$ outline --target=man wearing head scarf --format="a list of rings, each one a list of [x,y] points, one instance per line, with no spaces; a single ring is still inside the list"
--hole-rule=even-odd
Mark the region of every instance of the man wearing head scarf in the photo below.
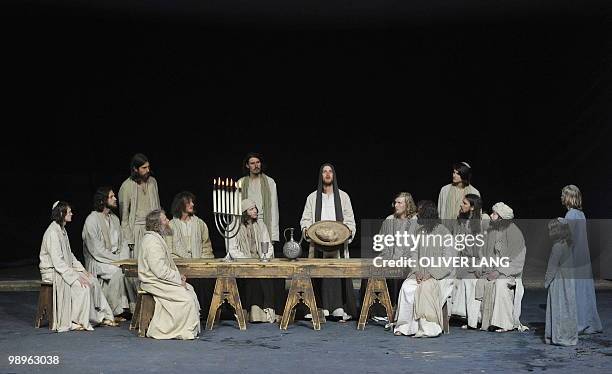
[[[244,199],[242,203],[242,213],[237,235],[229,239],[229,254],[236,259],[244,258],[263,259],[270,259],[275,257],[268,231],[265,223],[258,220],[258,207],[255,201],[250,199]],[[247,309],[250,322],[265,322],[274,323],[277,318],[276,314],[275,279],[239,279],[239,284],[242,305]]]
[[[468,194],[474,194],[480,196],[479,192],[471,183],[471,168],[467,161],[453,164],[452,182],[442,187],[439,194],[438,203],[438,211],[440,219],[442,219],[444,224],[448,226],[444,220],[455,220],[458,216],[463,198]]]
[[[148,158],[143,154],[138,153],[132,157],[130,169],[131,175],[122,184],[119,191],[119,203],[121,215],[121,225],[123,232],[123,237],[127,242],[131,253],[130,258],[138,258],[138,254],[140,243],[145,231],[145,220],[148,213],[160,207],[158,188],[156,180],[151,174],[150,164]]]
[[[335,251],[325,251],[315,250],[315,244],[311,242],[308,257],[340,258],[341,249],[345,258],[349,258],[348,245],[353,239],[356,233],[356,226],[350,198],[347,193],[339,189],[336,174],[334,168],[331,164],[327,163],[320,168],[317,190],[311,193],[307,198],[300,224],[303,232],[315,222],[329,220],[343,222],[351,231],[351,237]],[[332,310],[332,315],[342,321],[346,321],[356,314],[356,304],[351,279],[321,279],[320,283],[315,281],[315,296],[317,296],[317,303],[322,306],[325,316]]]
[[[180,273],[172,258],[164,237],[173,233],[164,211],[158,208],[149,213],[145,218],[146,231],[143,236],[141,248],[138,259],[138,275],[141,289],[153,295],[155,302],[155,310],[148,329],[145,335],[157,339],[196,339],[200,331],[199,305],[197,297],[192,286],[186,282],[186,277]]]
[[[245,158],[243,165],[244,170],[247,175],[239,180],[238,184],[241,188],[241,199],[250,199],[254,201],[260,209],[258,216],[259,221],[265,223],[272,242],[279,242],[279,215],[277,190],[275,181],[271,177],[264,173],[265,167],[262,156],[257,153],[249,153]]]
[[[479,279],[476,284],[475,297],[482,300],[481,308],[482,312],[482,322],[481,329],[485,331],[492,329],[498,332],[504,332],[516,329],[523,331],[528,329],[520,323],[521,303],[524,292],[522,281],[522,275],[526,251],[524,236],[518,226],[512,221],[514,217],[513,210],[507,205],[502,202],[498,202],[492,207],[491,220],[483,251],[482,260],[489,260],[488,266],[483,266]],[[495,266],[490,261],[507,258],[507,266]]]

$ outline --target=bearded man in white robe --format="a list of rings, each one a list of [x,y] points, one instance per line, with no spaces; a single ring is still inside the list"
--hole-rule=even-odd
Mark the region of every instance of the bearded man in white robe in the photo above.
[[[443,264],[443,259],[453,257],[455,251],[453,247],[445,247],[444,238],[450,236],[450,231],[440,223],[435,205],[431,201],[420,202],[417,222],[419,226],[415,233],[428,239],[419,240],[412,252],[412,258],[415,262],[415,267],[411,268],[409,276],[404,282],[400,291],[394,331],[394,335],[405,335],[417,337],[435,337],[440,335],[443,331],[444,318],[443,313],[443,307],[453,291],[453,279],[451,275],[451,269]],[[426,266],[428,262],[421,262],[421,259],[428,259],[430,266]],[[434,264],[441,264],[435,267]]]
[[[158,209],[151,212],[146,216],[146,230],[143,237],[138,259],[138,275],[141,289],[153,295],[155,302],[155,309],[146,336],[158,339],[196,339],[200,332],[199,303],[192,286],[186,282],[186,277],[179,272],[177,267],[173,260],[163,235],[171,235],[172,231],[163,210]]]
[[[112,263],[129,257],[129,249],[122,237],[122,231],[118,217],[111,210],[117,208],[117,200],[113,190],[109,187],[99,187],[94,196],[94,210],[90,213],[85,222],[82,233],[84,259],[88,271],[100,281],[101,288],[111,307],[114,315],[120,320],[126,320],[121,316],[132,302],[132,311],[135,305],[135,293],[132,287],[128,287],[126,280],[120,267]]]
[[[44,233],[41,247],[39,268],[41,273],[42,282],[53,283],[53,321],[50,321],[51,329],[58,332],[92,330],[94,325],[119,326],[115,321],[110,307],[95,277],[90,274],[75,257],[71,250],[65,225],[72,221],[72,209],[68,203],[58,201],[53,205],[52,212],[53,221]]]
[[[155,178],[151,176],[150,164],[148,158],[142,154],[135,154],[131,161],[131,175],[122,184],[119,191],[119,203],[121,214],[121,225],[123,232],[123,239],[126,240],[131,252],[130,258],[138,258],[138,254],[141,240],[144,234],[146,217],[148,213],[156,209],[160,209],[159,193],[157,183]]]

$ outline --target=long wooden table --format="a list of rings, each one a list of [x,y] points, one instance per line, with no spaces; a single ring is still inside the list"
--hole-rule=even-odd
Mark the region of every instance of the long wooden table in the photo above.
[[[221,259],[174,259],[180,272],[188,278],[216,278],[215,288],[205,328],[211,330],[219,319],[221,305],[226,301],[235,308],[237,321],[241,330],[246,330],[246,323],[236,283],[236,278],[281,278],[292,280],[279,329],[286,330],[295,317],[295,308],[298,303],[303,302],[311,311],[313,328],[320,331],[321,317],[318,312],[311,279],[316,278],[368,278],[367,286],[358,322],[357,329],[363,330],[367,322],[367,318],[370,307],[377,301],[385,307],[389,321],[393,320],[393,311],[385,278],[405,278],[405,269],[376,268],[370,259],[301,259],[292,261],[284,258],[264,262],[254,259],[239,259],[232,262],[225,262]],[[121,266],[126,276],[137,277],[137,259],[118,261],[114,264]]]

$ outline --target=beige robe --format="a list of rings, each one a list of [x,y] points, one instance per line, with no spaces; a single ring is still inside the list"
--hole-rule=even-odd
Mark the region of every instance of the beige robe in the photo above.
[[[209,235],[209,231],[205,222],[197,216],[192,215],[186,224],[177,218],[173,218],[170,222],[170,226],[174,235],[164,237],[173,258],[214,258],[213,251]]]
[[[273,241],[279,241],[279,219],[278,196],[276,184],[274,179],[262,173],[260,177],[265,177],[270,191],[270,220],[269,218],[270,225],[268,228],[269,235]],[[246,198],[245,195],[256,202],[259,212],[258,221],[264,223],[264,217],[263,212],[267,210],[263,205],[263,197],[260,189],[261,183],[259,183],[259,186],[251,182],[249,184],[249,188],[246,194],[243,193],[242,199]],[[240,179],[239,182],[245,178],[249,178],[248,176]]]
[[[141,240],[145,230],[144,226],[145,222],[137,222],[136,215],[139,199],[143,197],[139,190],[139,185],[129,177],[122,184],[119,191],[119,203],[121,214],[121,225],[123,232],[123,239],[130,245],[134,245],[133,258],[137,258]],[[147,194],[150,211],[160,208],[159,194],[156,179],[151,176],[147,182]]]
[[[525,259],[526,249],[522,231],[513,223],[503,230],[490,230],[487,235],[485,247],[483,251],[483,257],[488,258],[509,257],[509,267],[500,267],[484,268],[483,273],[496,270],[501,274],[496,280],[489,281],[484,276],[477,281],[475,294],[477,299],[482,299],[481,311],[482,315],[482,322],[481,329],[487,331],[490,326],[495,326],[502,329],[509,330],[517,329],[523,331],[527,329],[520,323],[521,305],[524,289],[522,282],[522,273]]]
[[[259,221],[253,224],[254,239],[255,243],[255,248],[250,248],[246,242],[246,239],[244,235],[246,230],[246,226],[242,224],[240,225],[240,229],[237,235],[229,239],[229,245],[228,252],[234,259],[247,258],[262,258],[261,242],[270,243],[266,256],[269,259],[274,258],[274,251],[271,245],[270,239],[267,228],[264,223]],[[238,229],[236,229],[231,233],[233,234]]]
[[[452,293],[454,279],[450,278],[451,269],[447,267],[421,267],[418,259],[423,257],[440,258],[447,258],[457,255],[453,247],[448,248],[431,243],[427,246],[423,246],[419,243],[411,256],[416,262],[416,266],[410,269],[411,273],[403,283],[398,300],[398,307],[396,311],[396,321],[395,332],[405,335],[414,335],[418,337],[431,337],[440,335],[442,331],[443,320],[442,307]],[[432,230],[431,234],[444,236],[451,233],[443,225],[439,224]],[[419,284],[416,280],[417,271],[431,275],[429,279]],[[425,235],[420,228],[415,233]]]
[[[130,302],[135,303],[135,290],[127,286],[122,269],[112,263],[116,261],[129,258],[129,249],[127,245],[122,239],[120,221],[112,212],[108,216],[100,212],[92,211],[86,220],[82,232],[84,258],[87,269],[93,276],[98,278],[103,292],[109,303],[114,314],[119,315],[126,309],[130,307]]]
[[[138,274],[141,289],[153,295],[156,304],[153,317],[147,331],[147,336],[157,339],[196,339],[200,331],[199,304],[196,295],[191,285],[182,286],[181,276],[174,262],[164,239],[160,234],[147,230],[143,236],[141,250],[138,259]]]
[[[100,288],[96,279],[86,274],[86,270],[71,251],[69,240],[65,229],[55,222],[52,222],[44,234],[41,247],[39,269],[40,267],[42,282],[53,283],[53,303],[54,307],[52,324],[51,328],[55,331],[60,332],[68,331],[75,328],[75,323],[81,325],[88,330],[93,330],[92,323],[97,324],[106,319],[113,320],[113,314],[109,305]],[[77,279],[84,274],[88,279],[91,285],[90,287],[83,287]]]
[[[447,211],[447,201],[452,184],[447,184],[441,188],[439,195],[438,204],[437,206],[440,219],[445,220],[453,220],[457,218],[460,209],[458,209],[454,212]],[[480,196],[479,192],[472,184],[463,189],[463,197],[467,194],[475,194]],[[457,207],[459,208],[461,202],[462,201],[457,202]],[[448,222],[442,222],[446,225]]]
[[[343,219],[343,223],[351,230],[351,236],[344,245],[344,252],[345,258],[349,258],[348,251],[348,246],[352,241],[356,233],[356,225],[350,197],[347,193],[339,189],[340,199],[342,207]],[[300,223],[300,225],[302,232],[316,222],[315,217],[315,211],[317,191],[313,191],[307,198]],[[340,258],[340,252],[338,251],[333,252],[325,252],[323,257],[333,257]],[[310,243],[308,258],[313,258],[315,254],[315,248],[313,243]]]

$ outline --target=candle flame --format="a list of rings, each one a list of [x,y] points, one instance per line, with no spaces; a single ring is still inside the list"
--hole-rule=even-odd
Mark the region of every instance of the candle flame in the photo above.
[[[213,185],[216,186],[216,179],[213,179]]]
[[[224,181],[221,181],[221,186],[224,187],[225,186]]]

